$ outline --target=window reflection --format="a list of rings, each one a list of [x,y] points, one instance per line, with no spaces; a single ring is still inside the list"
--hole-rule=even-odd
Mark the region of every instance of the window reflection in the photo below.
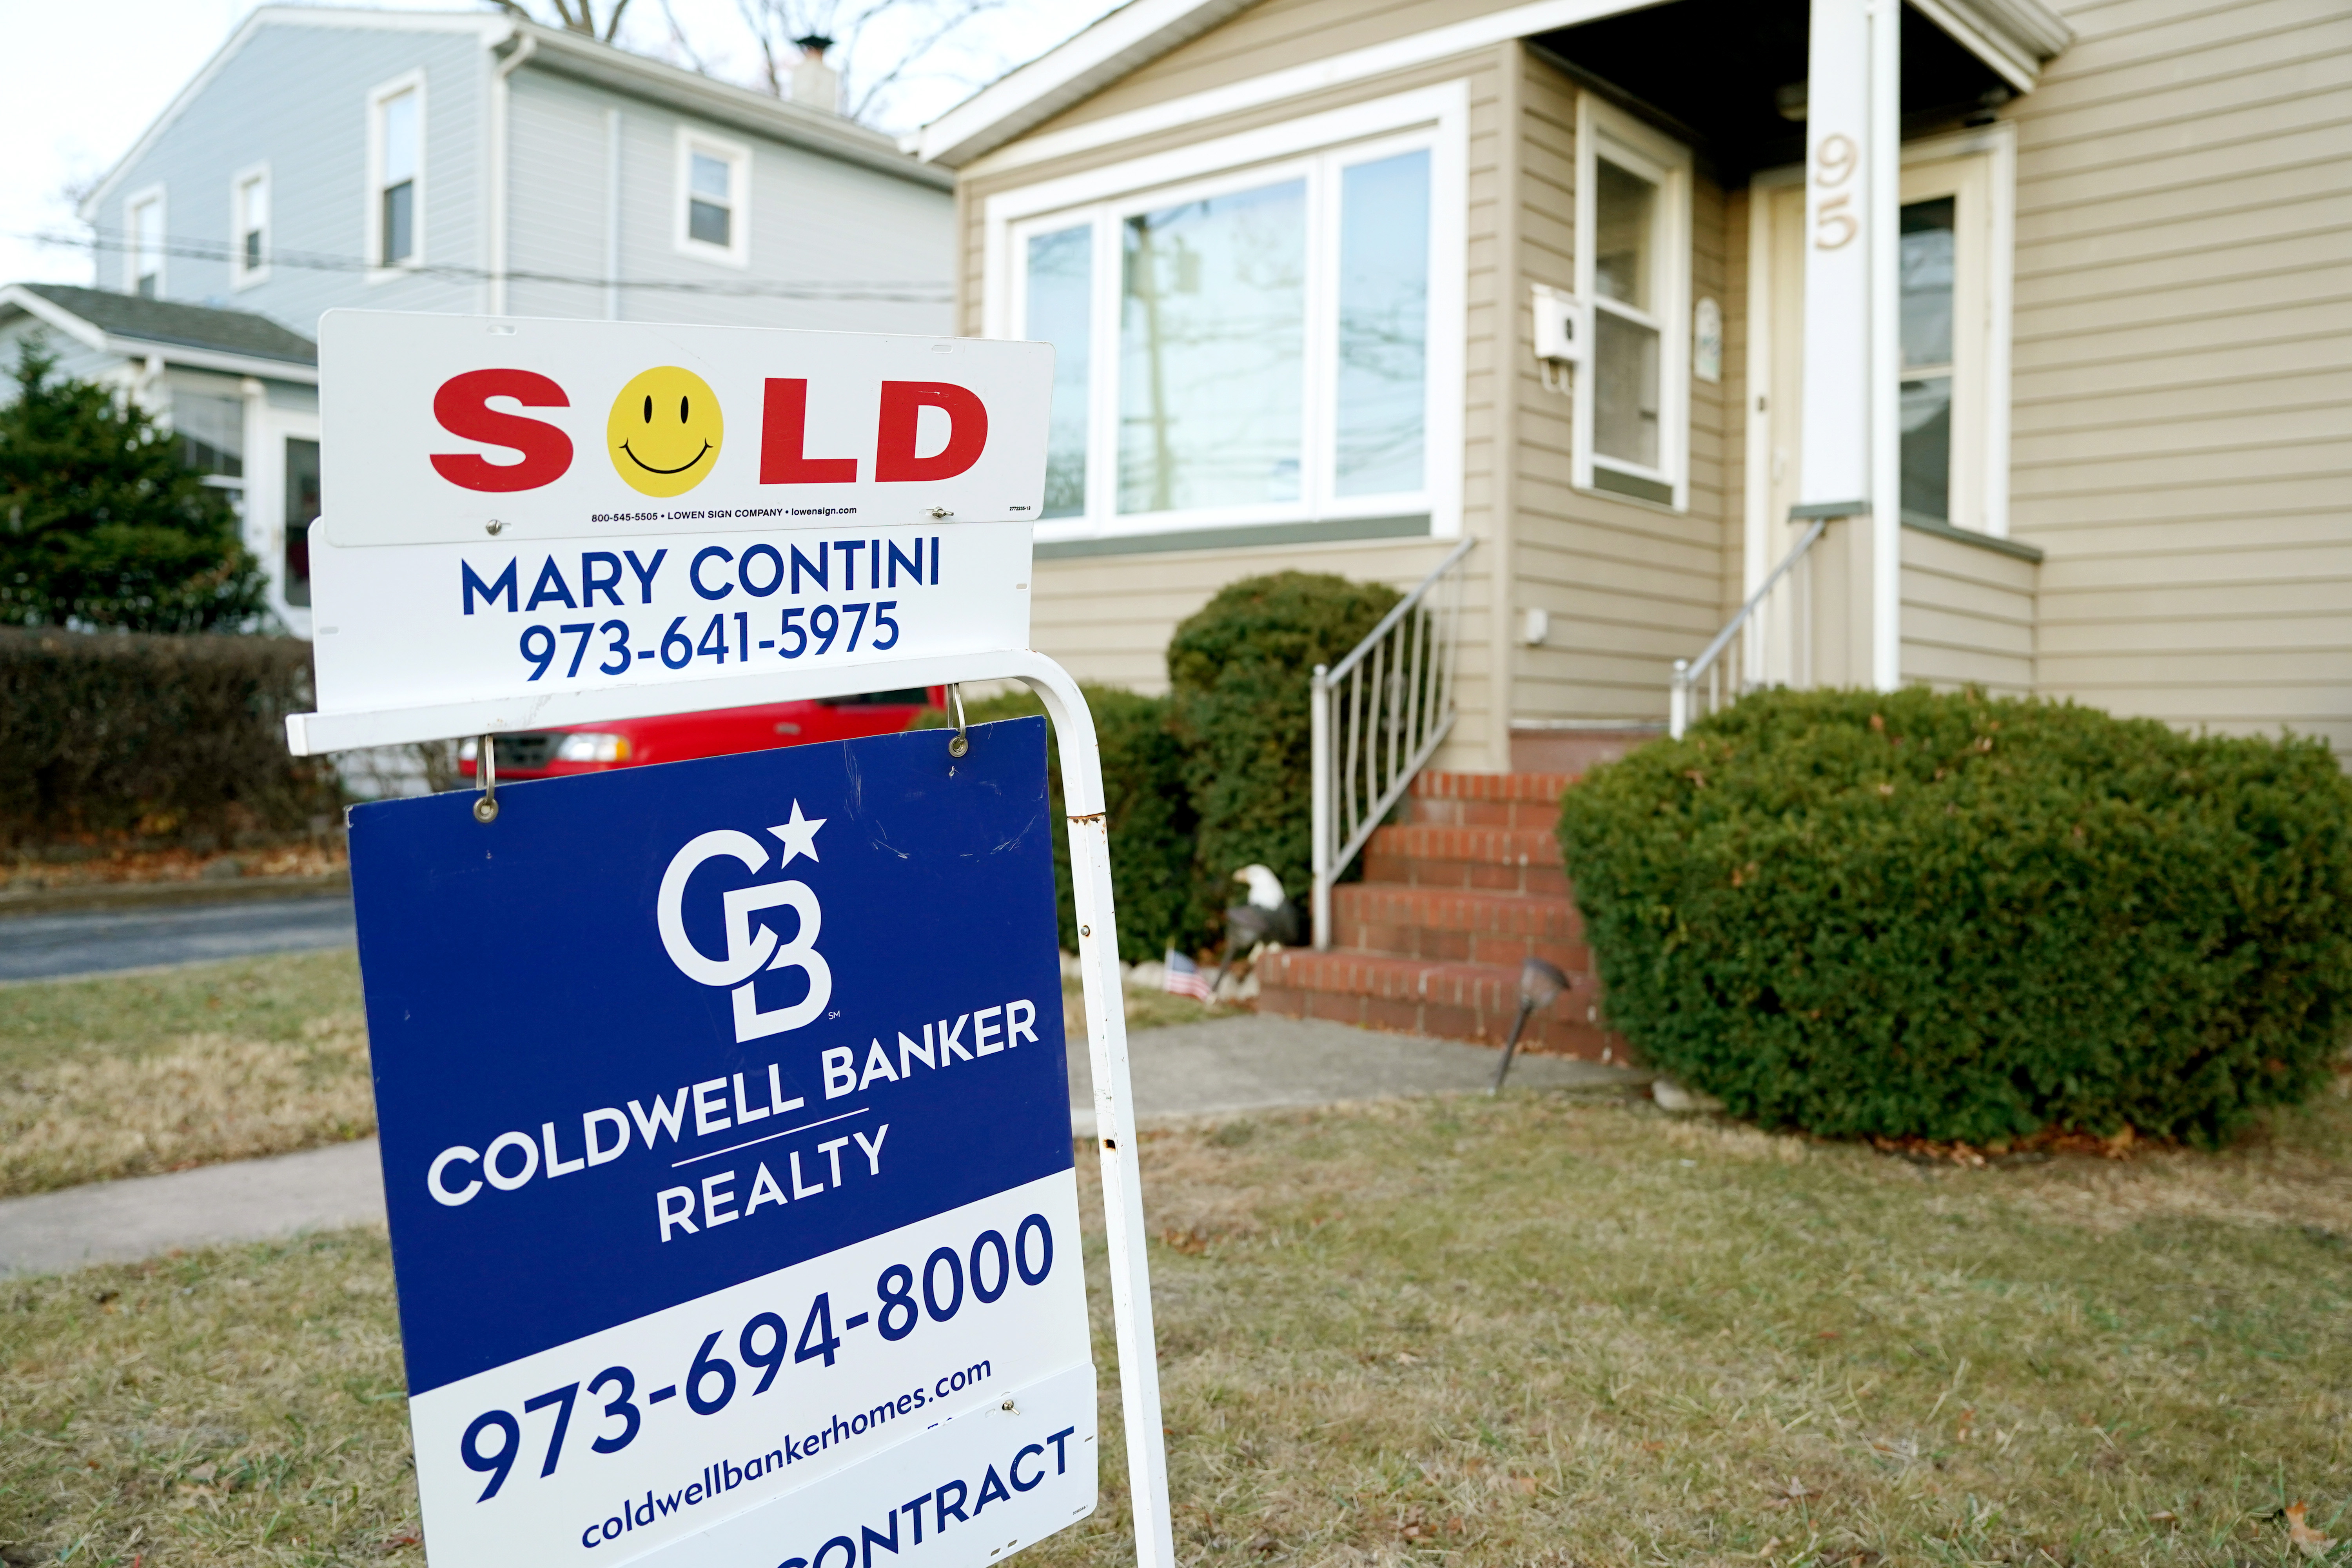
[[[1660,415],[1659,333],[1655,330],[1605,310],[1595,312],[1595,384],[1593,441],[1596,455],[1653,468],[1660,467]]]
[[[1030,340],[1051,342],[1056,351],[1049,417],[1047,475],[1042,516],[1048,519],[1083,515],[1086,505],[1090,341],[1091,228],[1080,226],[1030,237],[1027,247],[1025,334]]]
[[[1899,224],[1900,331],[1904,367],[1910,374],[1900,388],[1901,503],[1905,518],[1933,522],[1949,522],[1956,246],[1956,198],[1947,196],[1904,205]]]
[[[1297,180],[1131,216],[1122,226],[1118,510],[1136,512],[1297,500],[1301,493],[1305,289],[1305,181]]]
[[[1420,490],[1423,482],[1429,235],[1429,153],[1423,150],[1348,168],[1342,173],[1337,388],[1336,489],[1341,497]]]
[[[1596,161],[1595,218],[1595,290],[1600,296],[1643,310],[1651,310],[1651,257],[1656,188],[1652,183],[1602,158]]]

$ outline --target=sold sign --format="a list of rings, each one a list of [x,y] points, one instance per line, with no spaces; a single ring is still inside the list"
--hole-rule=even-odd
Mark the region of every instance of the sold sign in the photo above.
[[[1043,344],[608,322],[550,322],[335,310],[321,320],[323,489],[329,542],[346,546],[707,531],[713,515],[774,518],[773,527],[1034,521],[1041,509],[1051,349]]]

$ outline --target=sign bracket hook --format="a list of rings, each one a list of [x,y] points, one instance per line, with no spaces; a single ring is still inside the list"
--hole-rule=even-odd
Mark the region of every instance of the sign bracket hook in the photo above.
[[[479,737],[477,747],[478,765],[483,786],[480,796],[471,808],[478,822],[487,825],[495,821],[500,812],[496,797],[496,770],[494,736],[486,733]]]
[[[951,758],[961,759],[967,754],[969,748],[966,716],[960,684],[949,683],[948,691],[954,714],[955,733],[949,742],[948,752]]]

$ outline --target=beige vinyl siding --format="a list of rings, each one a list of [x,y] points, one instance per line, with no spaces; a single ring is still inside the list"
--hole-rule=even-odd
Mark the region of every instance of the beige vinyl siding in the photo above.
[[[2011,531],[2049,552],[2039,576],[2038,689],[2126,712],[2244,732],[2292,727],[2352,749],[2352,16],[2337,0],[2261,0],[2226,5],[2181,0],[2104,0],[2061,6],[2078,40],[2051,64],[2040,86],[2006,110],[2018,133]]]
[[[1467,83],[1465,353],[1464,366],[1464,532],[1482,542],[1468,559],[1458,689],[1463,716],[1436,762],[1442,766],[1496,770],[1508,766],[1505,709],[1496,695],[1501,621],[1497,616],[1495,399],[1499,289],[1496,232],[1501,184],[1498,94],[1505,50],[1487,49],[1079,154],[992,174],[984,166],[959,180],[960,319],[966,332],[982,331],[986,270],[985,207],[990,195],[1088,169],[1441,82]],[[1164,648],[1176,626],[1228,582],[1294,567],[1410,586],[1420,580],[1455,542],[1420,538],[1040,558],[1034,571],[1033,644],[1081,678],[1148,691],[1165,689]],[[1360,9],[1340,0],[1273,0],[1226,26],[1236,26],[1270,8],[1317,13],[1327,27],[1339,26]],[[1272,68],[1245,51],[1232,62],[1227,80]]]
[[[1149,63],[1041,127],[1041,132],[1050,132],[1293,67],[1325,60],[1348,52],[1422,33],[1509,7],[1520,0],[1262,0],[1229,21]]]
[[[2033,562],[1992,547],[1917,528],[1906,528],[1902,537],[1903,564],[1901,582],[1901,679],[1947,691],[1973,684],[2003,696],[2029,696],[2034,691],[2037,566]]]
[[[1514,614],[1534,606],[1549,612],[1551,632],[1543,647],[1516,648],[1512,716],[1535,721],[1664,721],[1672,661],[1698,653],[1725,617],[1726,593],[1738,594],[1737,555],[1727,558],[1727,541],[1736,539],[1742,455],[1724,436],[1727,396],[1738,406],[1728,323],[1736,318],[1724,194],[1703,175],[1693,182],[1691,300],[1716,298],[1727,316],[1726,383],[1690,382],[1690,509],[1684,513],[1572,488],[1571,397],[1545,388],[1533,354],[1530,284],[1573,289],[1576,86],[1542,58],[1518,51],[1521,70],[1518,274],[1512,289],[1517,437],[1512,559]]]

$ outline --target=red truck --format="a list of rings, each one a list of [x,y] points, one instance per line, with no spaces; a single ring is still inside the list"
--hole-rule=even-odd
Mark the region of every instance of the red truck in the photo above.
[[[822,700],[803,700],[607,721],[494,736],[497,774],[501,781],[554,777],[900,731],[925,711],[944,707],[944,687],[879,691]],[[476,775],[478,742],[469,740],[461,746],[459,772],[468,779]]]

